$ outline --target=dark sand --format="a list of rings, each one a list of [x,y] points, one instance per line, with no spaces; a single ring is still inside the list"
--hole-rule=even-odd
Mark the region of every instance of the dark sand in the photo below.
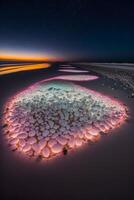
[[[56,200],[60,199],[65,200],[83,200],[87,199],[96,200],[100,199],[109,200],[123,199],[128,200],[132,199],[133,190],[132,187],[133,171],[134,155],[133,157],[134,147],[134,99],[128,98],[127,91],[123,91],[120,86],[116,90],[112,90],[111,87],[113,81],[101,77],[99,80],[77,83],[83,86],[102,92],[107,95],[112,96],[116,96],[128,106],[131,116],[129,122],[127,122],[119,128],[111,132],[110,136],[103,136],[100,141],[93,145],[86,145],[81,148],[71,152],[67,155],[56,158],[47,162],[35,162],[22,159],[14,153],[10,151],[4,140],[4,136],[1,130],[0,139],[0,151],[2,179],[2,191],[3,199],[21,199],[25,200],[27,199],[31,200],[33,199]],[[7,98],[19,91],[35,82],[53,76],[67,73],[57,72],[59,65],[55,63],[52,68],[48,69],[11,74],[0,77],[0,89],[1,93],[0,104],[1,111],[4,103],[6,102]],[[89,74],[95,74],[90,71]],[[100,85],[104,82],[104,86]]]

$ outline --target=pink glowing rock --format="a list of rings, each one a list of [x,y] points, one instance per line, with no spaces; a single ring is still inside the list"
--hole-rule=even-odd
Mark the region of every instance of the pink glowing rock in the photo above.
[[[78,146],[78,147],[82,145],[82,140],[80,138],[76,138],[75,141],[76,146]]]
[[[56,144],[57,143],[55,139],[51,139],[50,141],[49,139],[48,145],[50,148]]]
[[[39,155],[41,151],[41,150],[40,146],[36,143],[32,145],[32,149],[34,150],[35,154],[35,155]]]
[[[28,139],[28,143],[32,145],[33,144],[37,142],[36,138],[32,137]]]
[[[75,139],[73,137],[69,140],[68,145],[70,148],[74,148],[75,146]]]
[[[19,135],[18,136],[19,139],[23,139],[27,138],[27,134],[25,133],[23,133]]]
[[[84,134],[81,132],[79,132],[78,135],[79,138],[82,139],[84,138]]]
[[[26,142],[24,139],[20,139],[19,141],[19,145],[22,147],[24,147],[26,143]]]
[[[48,158],[50,155],[50,151],[48,147],[45,147],[42,151],[42,155],[44,158]]]
[[[11,145],[16,144],[20,141],[19,140],[18,138],[15,138],[11,140],[10,143]]]
[[[15,133],[11,134],[12,139],[13,138],[15,138],[19,135],[16,133]]]
[[[46,139],[41,139],[43,140],[40,140],[38,144],[39,144],[41,150],[42,149],[47,145],[47,143]]]
[[[16,144],[14,144],[10,146],[10,149],[13,151],[17,149],[18,148]]]
[[[59,137],[56,138],[56,139],[61,145],[65,145],[67,143],[67,139],[61,136]]]
[[[113,126],[117,125],[115,124],[117,123],[115,119],[111,119],[110,121]]]
[[[85,134],[85,138],[90,141],[93,142],[95,142],[99,140],[100,136],[98,133],[98,136],[94,136],[86,132]]]
[[[90,129],[89,127],[88,133],[94,136],[97,136],[99,132],[99,130],[91,127]]]
[[[90,139],[94,137],[87,132],[85,132],[85,138],[88,140],[92,140]]]
[[[54,144],[51,148],[52,152],[55,154],[62,152],[63,148],[63,146],[61,144],[57,143],[58,144]]]
[[[26,152],[30,150],[31,149],[31,145],[28,144],[25,144],[24,148],[23,146],[23,152]]]

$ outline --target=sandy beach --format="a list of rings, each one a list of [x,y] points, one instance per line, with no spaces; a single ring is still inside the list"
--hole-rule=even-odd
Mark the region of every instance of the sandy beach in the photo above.
[[[99,76],[99,79],[88,81],[79,82],[79,85],[96,91],[108,96],[119,100],[127,106],[129,114],[128,119],[123,125],[116,129],[111,131],[107,136],[102,136],[98,142],[92,145],[87,144],[78,149],[74,150],[67,155],[63,155],[47,162],[34,161],[26,159],[22,159],[9,149],[7,144],[6,144],[2,128],[0,132],[0,151],[2,163],[1,167],[2,175],[2,190],[4,199],[14,198],[19,199],[38,199],[43,198],[48,200],[51,199],[62,199],[66,200],[71,199],[85,200],[92,199],[129,199],[133,192],[132,188],[133,164],[134,161],[133,154],[134,149],[133,144],[134,136],[133,132],[134,126],[134,99],[129,97],[131,92],[123,88],[121,83],[119,81],[117,85],[113,85],[115,81],[92,70],[92,67],[85,67],[75,64],[71,64],[71,66],[79,70],[88,70],[89,72],[84,74]],[[71,72],[59,71],[60,67],[63,63],[55,63],[49,68],[36,70],[36,71],[19,72],[0,76],[0,87],[1,95],[0,102],[1,120],[2,118],[2,108],[9,97],[12,96],[18,92],[39,81],[61,75],[75,75],[75,72]]]

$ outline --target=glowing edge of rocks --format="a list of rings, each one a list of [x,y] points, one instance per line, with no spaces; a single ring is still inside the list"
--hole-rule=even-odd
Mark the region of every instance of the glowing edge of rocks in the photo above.
[[[110,97],[103,95],[98,92],[88,89],[82,87],[75,84],[75,87],[79,89],[80,88],[84,91],[89,93],[90,94],[96,95],[95,96],[96,99],[97,97],[105,99],[105,101],[110,101],[110,103],[113,103],[117,105],[117,106],[121,106],[124,111],[124,113],[120,118],[120,119],[116,125],[116,122],[111,123],[111,128],[107,128],[102,130],[102,132],[107,134],[109,130],[112,130],[118,127],[123,124],[125,120],[127,117],[127,107],[125,106],[120,102],[114,99],[113,99]],[[55,78],[44,80],[34,84],[33,85],[18,93],[12,98],[9,99],[9,101],[7,101],[7,103],[4,108],[5,110],[8,107],[10,107],[14,98],[17,98],[17,95],[21,95],[22,94],[29,89],[33,89],[33,88],[38,86],[39,85],[44,82],[48,82],[52,80],[57,80],[61,79],[59,77],[55,77]],[[79,147],[83,144],[82,143],[86,143],[89,141],[94,142],[98,141],[99,138],[100,140],[100,133],[99,133],[94,137],[93,138],[90,134],[90,138],[89,136],[85,134],[84,140],[81,144],[81,142],[80,141],[76,141],[77,145],[76,145],[72,147],[68,147],[69,149],[73,149],[77,147]],[[61,151],[59,152],[57,152],[56,155],[60,155]],[[46,159],[50,159],[50,156],[46,157],[48,158],[44,158]],[[90,130],[90,127],[87,127],[87,129],[89,128]],[[5,123],[5,121],[2,122]],[[46,153],[47,155],[47,152]]]

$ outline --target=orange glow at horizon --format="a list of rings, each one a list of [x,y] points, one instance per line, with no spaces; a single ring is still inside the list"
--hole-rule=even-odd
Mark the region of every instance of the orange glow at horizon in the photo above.
[[[50,64],[45,63],[43,64],[39,64],[25,65],[15,66],[17,65],[9,67],[4,67],[0,68],[0,75],[4,75],[23,71],[28,71],[42,69],[50,67]]]
[[[21,52],[3,51],[0,51],[0,60],[10,60],[25,61],[55,61],[59,59],[61,60],[61,58],[56,58],[55,56],[51,55],[45,55],[37,53],[38,54],[34,53],[28,53],[30,52],[25,53]]]

